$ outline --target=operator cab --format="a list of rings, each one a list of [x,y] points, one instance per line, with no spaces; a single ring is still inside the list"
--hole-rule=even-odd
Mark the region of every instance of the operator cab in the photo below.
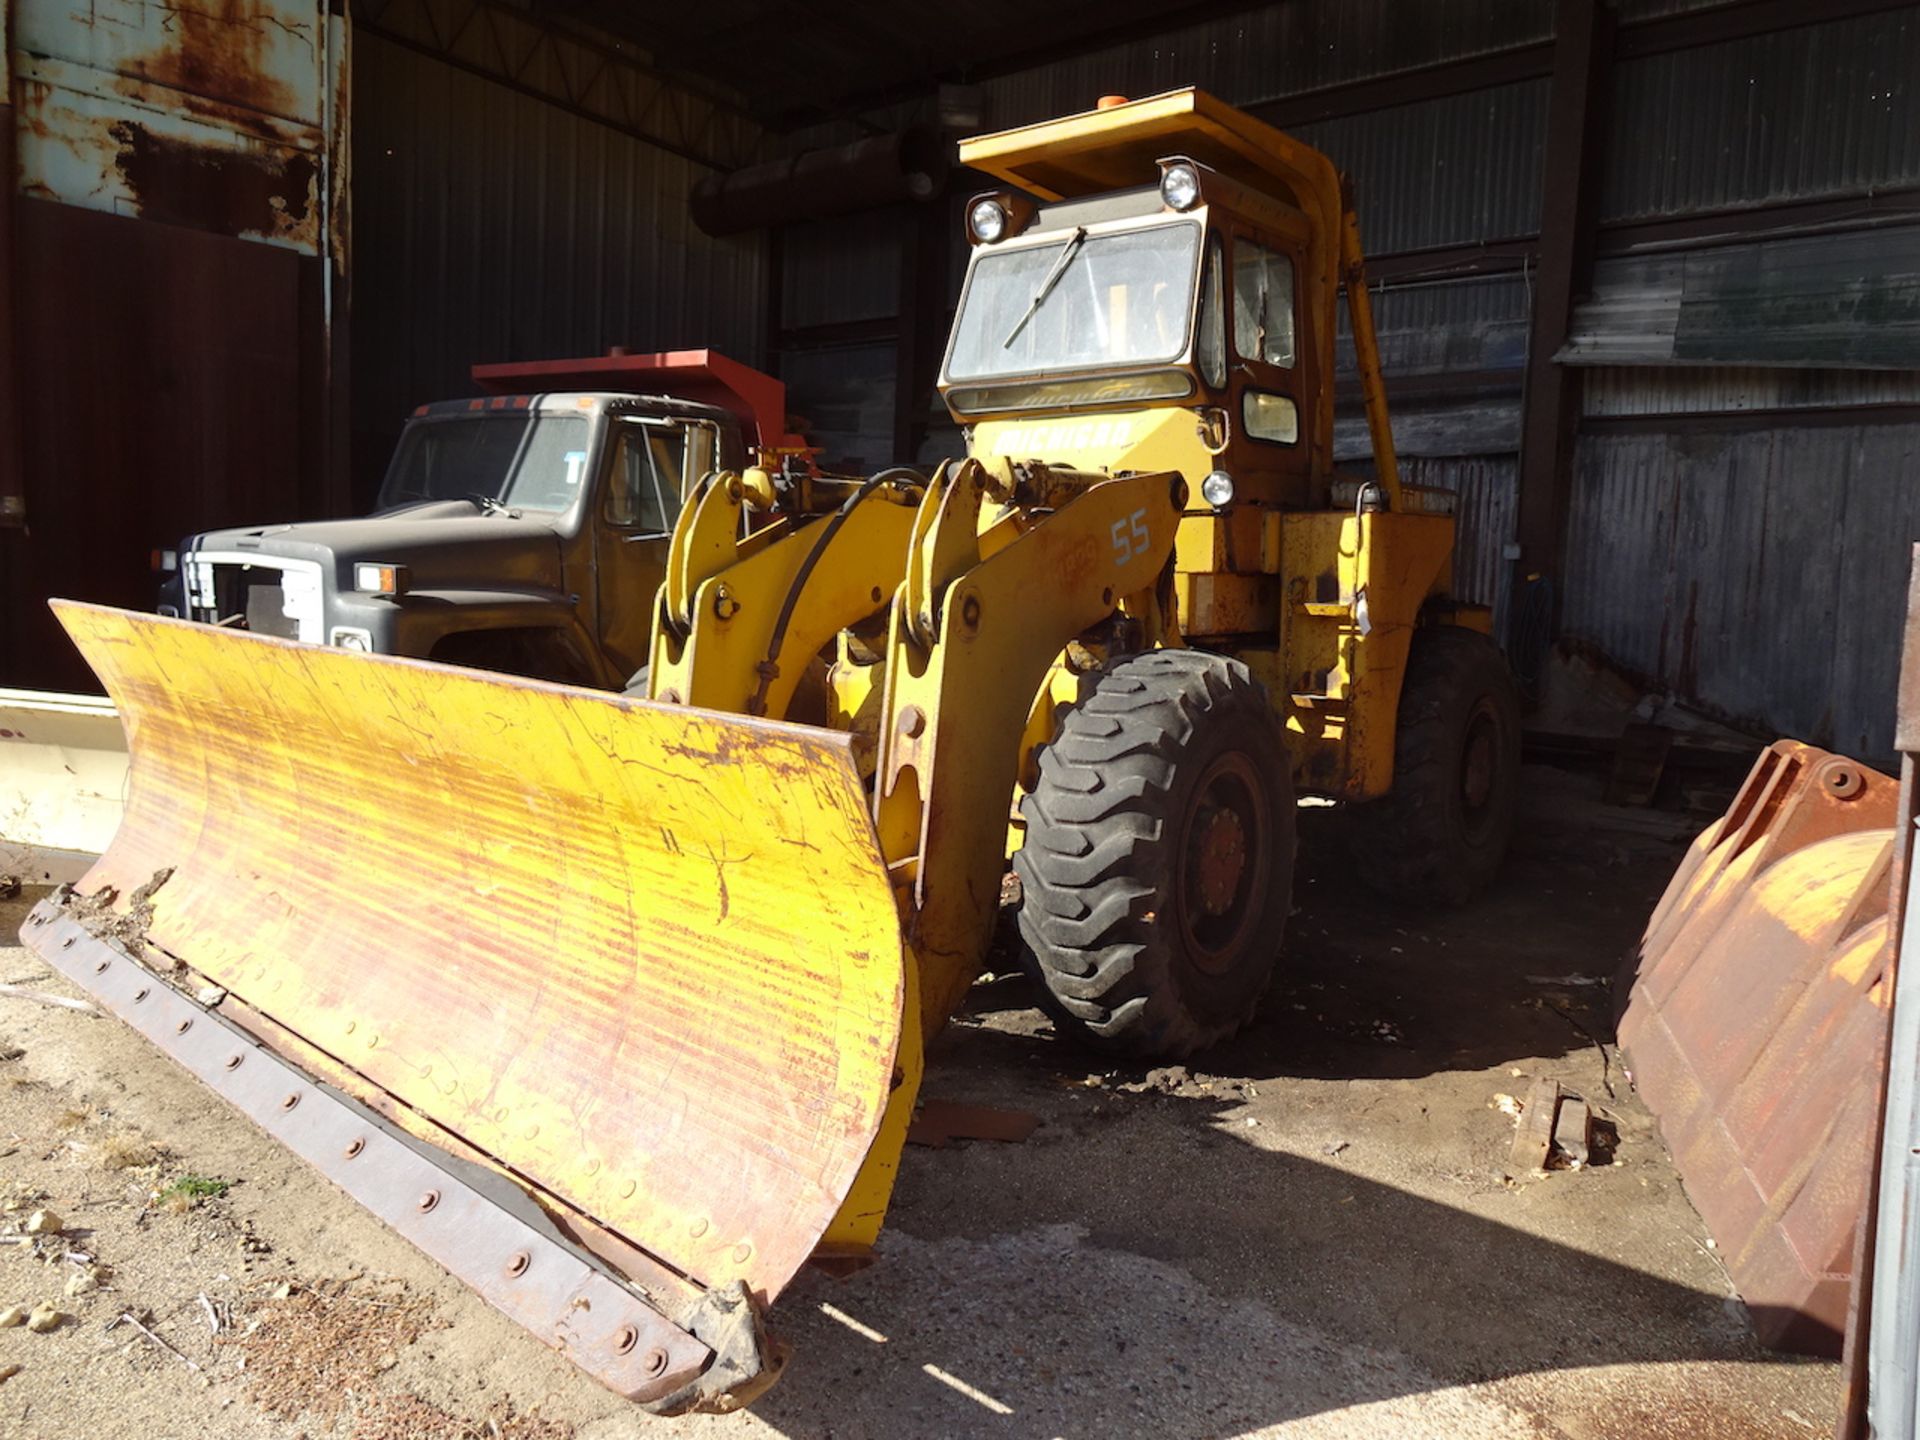
[[[1007,191],[982,194],[968,206],[967,227],[973,253],[941,379],[947,405],[961,423],[1061,413],[1082,415],[1175,405],[1193,410],[1207,452],[1234,451],[1233,480],[1269,492],[1264,498],[1308,503],[1301,398],[1305,386],[1296,277],[1306,246],[1308,220],[1296,208],[1257,194],[1191,158],[1161,158],[1157,183],[1039,206]]]
[[[1017,461],[1066,455],[1105,470],[1172,468],[1203,484],[1216,510],[1236,499],[1292,509],[1325,507],[1331,495],[1333,333],[1344,209],[1337,176],[1324,156],[1200,94],[1177,92],[966,142],[964,162],[1009,184],[973,197],[964,219],[972,255],[939,383],[954,418],[971,429],[971,453]]]

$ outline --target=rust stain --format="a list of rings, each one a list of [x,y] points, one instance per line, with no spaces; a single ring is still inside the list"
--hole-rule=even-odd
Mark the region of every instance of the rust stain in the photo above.
[[[262,113],[215,96],[206,96],[169,89],[137,76],[117,75],[110,78],[114,92],[141,106],[179,112],[215,126],[272,143],[295,145],[313,145],[321,134],[316,122]]]
[[[269,0],[209,0],[206,9],[161,4],[170,41],[156,52],[132,60],[131,69],[142,77],[177,90],[273,114],[293,115],[298,105],[290,88],[267,71],[272,32],[296,34],[312,49],[313,39],[305,27],[287,25]]]
[[[20,79],[16,87],[15,130],[41,140],[52,138],[54,132],[46,117],[46,111],[52,100],[52,87],[39,80]]]
[[[285,158],[262,153],[231,150],[157,135],[135,121],[120,121],[110,126],[110,134],[120,147],[115,162],[129,192],[145,217],[185,224],[235,236],[256,235],[314,243],[311,191],[318,170],[312,158],[297,152]]]

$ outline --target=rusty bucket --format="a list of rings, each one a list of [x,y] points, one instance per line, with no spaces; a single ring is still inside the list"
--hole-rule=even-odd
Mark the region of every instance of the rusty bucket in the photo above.
[[[1763,752],[1726,814],[1696,840],[1645,930],[1618,1030],[1634,1084],[1657,1118],[1688,1194],[1707,1226],[1764,1344],[1780,1349],[1837,1356],[1845,1326],[1855,1233],[1865,1207],[1890,994],[1891,935],[1888,911],[1897,782],[1850,759],[1783,740]]]

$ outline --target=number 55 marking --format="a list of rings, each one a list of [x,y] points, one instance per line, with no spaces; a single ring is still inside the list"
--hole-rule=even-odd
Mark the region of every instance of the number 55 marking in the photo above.
[[[1145,552],[1149,545],[1149,534],[1146,522],[1147,512],[1146,507],[1141,507],[1128,516],[1114,521],[1111,527],[1111,536],[1116,565],[1126,565],[1133,557]]]

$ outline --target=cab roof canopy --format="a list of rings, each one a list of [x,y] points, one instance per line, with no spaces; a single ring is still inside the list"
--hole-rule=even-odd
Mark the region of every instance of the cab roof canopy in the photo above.
[[[1157,179],[1156,161],[1176,154],[1191,158],[1255,190],[1292,203],[1323,221],[1337,222],[1340,214],[1339,177],[1326,156],[1201,90],[1190,88],[960,141],[961,164],[996,177],[1047,201],[1141,186]]]

